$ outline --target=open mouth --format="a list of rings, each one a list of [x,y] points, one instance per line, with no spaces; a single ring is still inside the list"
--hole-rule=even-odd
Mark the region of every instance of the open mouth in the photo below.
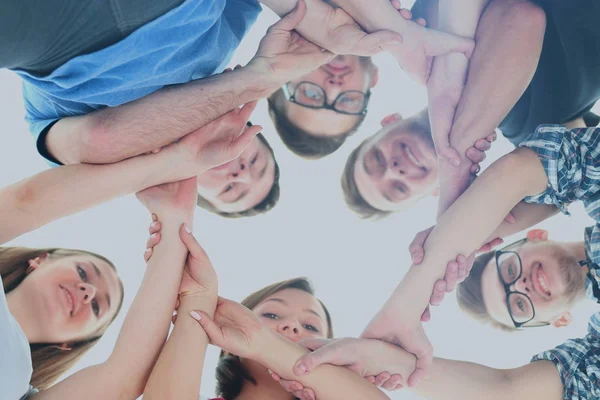
[[[548,278],[544,271],[542,266],[540,265],[533,271],[532,276],[533,285],[536,292],[547,299],[551,299],[551,292],[549,288]]]
[[[420,161],[415,155],[410,147],[405,144],[402,144],[402,148],[406,156],[410,161],[411,163],[417,167],[422,168],[424,167]]]
[[[67,300],[69,311],[70,316],[72,316],[74,311],[74,299],[70,291],[61,286],[60,287],[64,294]]]

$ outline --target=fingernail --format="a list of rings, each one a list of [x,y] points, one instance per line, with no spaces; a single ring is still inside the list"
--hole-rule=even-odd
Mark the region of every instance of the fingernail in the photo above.
[[[307,370],[306,366],[303,364],[301,364],[296,367],[298,368],[296,368],[300,375],[306,374]]]
[[[146,255],[147,254],[151,252],[151,248],[150,250],[149,248],[145,250]]]
[[[201,320],[201,316],[198,312],[194,311],[191,311],[190,314],[191,317],[196,320],[199,321]]]
[[[460,166],[460,160],[459,160],[455,158],[451,159],[451,164],[456,167]]]
[[[157,226],[157,222],[155,221],[151,224],[151,228],[152,226],[153,228]]]
[[[157,233],[153,233],[150,237],[151,239],[155,239],[157,237]]]
[[[191,234],[191,231],[187,224],[184,224],[184,228],[187,233]]]
[[[152,217],[153,221],[156,221],[157,219],[157,215],[153,213],[152,212]]]

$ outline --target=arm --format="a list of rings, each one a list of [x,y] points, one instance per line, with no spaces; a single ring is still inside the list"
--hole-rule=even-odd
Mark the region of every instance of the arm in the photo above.
[[[521,202],[511,211],[516,221],[515,223],[510,223],[503,221],[489,238],[487,241],[494,240],[492,239],[506,237],[522,231],[531,227],[557,214],[559,210],[556,206],[552,205],[536,204],[532,204]]]
[[[194,171],[189,166],[189,162],[172,147],[157,154],[143,155],[114,164],[104,165],[88,165],[84,164],[65,166],[42,172],[5,188],[0,191],[0,218],[3,222],[3,228],[0,232],[0,243],[3,243],[55,220],[91,207],[117,197],[138,191],[157,184],[186,178],[193,175]]]
[[[157,212],[162,221],[162,241],[155,247],[152,258],[148,264],[142,284],[127,314],[113,351],[106,362],[87,368],[72,375],[68,378],[36,396],[37,400],[98,399],[114,399],[133,400],[142,394],[146,382],[167,335],[177,296],[177,290],[180,283],[187,250],[179,237],[179,231],[183,223],[191,227],[192,211],[184,212],[172,210],[164,210]],[[194,186],[196,180],[190,180]]]
[[[444,160],[440,161],[440,186],[441,194],[438,215],[443,214],[468,186],[470,162],[464,158],[465,151],[479,139],[490,134],[514,106],[529,84],[535,72],[541,52],[545,30],[545,15],[541,9],[525,0],[510,2],[493,0],[486,9],[481,19],[476,35],[477,47],[472,56],[468,77],[458,105],[449,137],[452,147],[458,151],[462,158],[460,167],[455,167]],[[529,40],[521,40],[525,36]],[[434,114],[432,121],[437,118]]]

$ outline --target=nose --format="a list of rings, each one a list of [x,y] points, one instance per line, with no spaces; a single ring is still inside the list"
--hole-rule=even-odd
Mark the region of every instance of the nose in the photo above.
[[[521,277],[520,279],[513,284],[513,286],[515,290],[523,293],[528,294],[531,292],[530,285],[531,284],[530,280],[526,277]]]
[[[388,165],[388,169],[395,177],[400,176],[410,179],[422,179],[426,177],[428,173],[426,170],[419,168],[414,167],[414,166],[409,164],[403,157],[395,156],[390,158]]]
[[[248,182],[250,178],[249,169],[248,163],[244,160],[240,159],[238,164],[234,171],[231,172],[229,176],[230,180],[236,181],[239,182]]]
[[[297,322],[293,321],[286,320],[278,325],[278,333],[287,338],[293,341],[298,340],[300,333],[300,326]]]
[[[96,287],[90,284],[84,282],[77,284],[77,295],[80,303],[86,305],[84,304],[88,304],[95,298],[97,291]]]

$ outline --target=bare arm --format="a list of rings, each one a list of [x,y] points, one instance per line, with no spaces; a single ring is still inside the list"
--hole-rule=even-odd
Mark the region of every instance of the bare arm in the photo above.
[[[514,223],[508,223],[503,221],[489,238],[489,240],[506,237],[522,231],[531,227],[557,214],[559,211],[557,207],[553,205],[535,204],[521,202],[511,211],[517,221]]]
[[[250,68],[242,68],[234,71],[179,85],[166,87],[140,99],[117,107],[101,109],[86,115],[64,118],[55,124],[50,130],[46,139],[46,146],[51,155],[65,164],[84,163],[101,164],[119,161],[148,152],[166,145],[205,125],[242,104],[265,97],[278,86],[266,83],[265,79]]]
[[[187,250],[179,237],[179,231],[183,222],[191,226],[192,212],[165,211],[159,217],[162,224],[162,240],[154,249],[152,258],[148,264],[142,284],[127,314],[113,351],[106,362],[78,372],[35,397],[37,400],[102,399],[132,400],[141,395],[147,380],[166,338],[180,283]]]
[[[535,72],[541,52],[545,30],[545,16],[542,10],[526,0],[503,1],[493,0],[486,9],[481,19],[476,35],[477,45],[470,63],[469,73],[457,107],[449,138],[452,146],[462,158],[460,167],[454,167],[446,161],[440,161],[440,184],[441,194],[438,215],[443,214],[468,186],[471,163],[464,157],[465,151],[479,139],[485,137],[494,131],[503,119],[514,106],[529,84]]]
[[[106,165],[88,165],[84,164],[64,166],[45,171],[0,190],[0,218],[3,222],[3,228],[0,232],[0,243],[3,243],[55,220],[102,203],[117,197],[135,192],[157,184],[183,179],[194,175],[194,169],[190,167],[189,157],[178,151],[173,147],[156,154],[140,156],[117,163]]]

